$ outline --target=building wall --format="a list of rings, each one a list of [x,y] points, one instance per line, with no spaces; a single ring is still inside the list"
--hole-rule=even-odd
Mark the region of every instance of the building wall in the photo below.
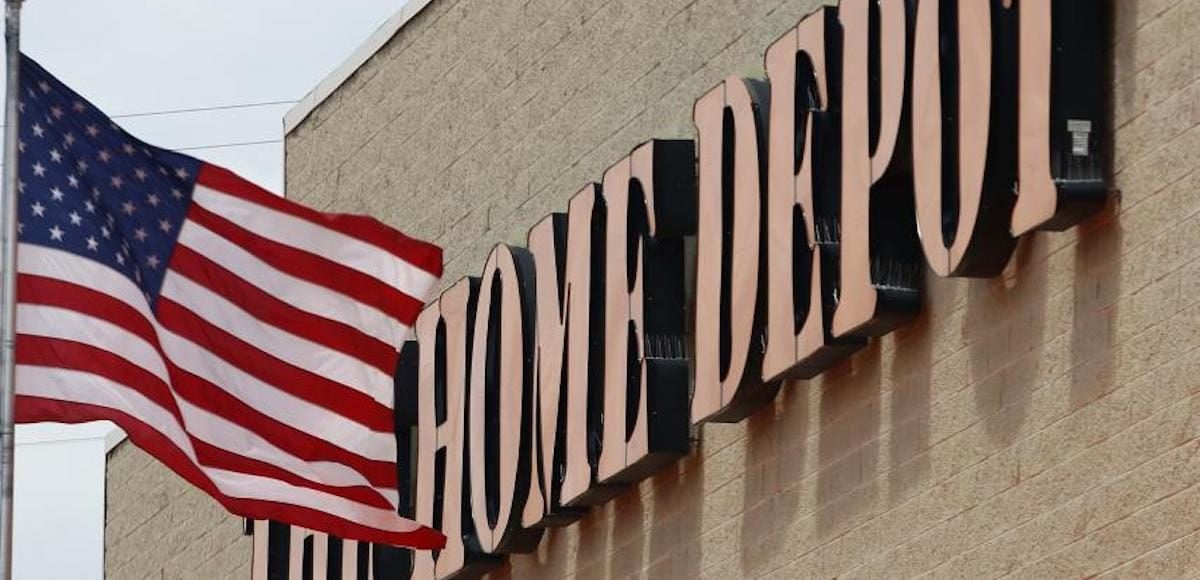
[[[1116,0],[1110,66],[1113,75],[1114,183],[1121,192],[1108,211],[1065,233],[1034,235],[1023,241],[1003,278],[975,281],[929,279],[925,312],[916,323],[880,340],[815,381],[787,385],[776,402],[741,424],[704,426],[692,455],[601,508],[580,523],[548,534],[535,555],[519,556],[493,578],[862,578],[905,577],[1060,576],[1165,577],[1200,574],[1200,293],[1200,85],[1200,0]],[[326,210],[368,213],[447,248],[447,281],[479,272],[494,243],[523,244],[528,227],[551,211],[565,211],[568,197],[639,143],[654,137],[693,137],[691,110],[694,100],[729,74],[761,76],[765,48],[818,4],[804,0],[435,0],[289,135],[286,142],[288,196]]]
[[[47,423],[18,425],[15,432],[13,527],[13,577],[23,580],[56,580],[62,578],[77,580],[102,580],[105,501],[105,475],[107,451],[125,437],[111,423],[97,422],[80,425],[68,425]]]
[[[213,499],[178,476],[128,441],[124,441],[109,453],[106,475],[106,497],[104,563],[106,580],[188,580],[249,579],[253,538],[243,535],[243,519],[231,515]]]

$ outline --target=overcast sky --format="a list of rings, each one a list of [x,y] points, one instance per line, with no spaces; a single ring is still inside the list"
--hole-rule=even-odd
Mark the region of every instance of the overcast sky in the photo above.
[[[343,2],[301,0],[25,0],[23,13],[22,50],[44,67],[144,141],[167,148],[189,148],[188,153],[226,167],[277,192],[282,188],[282,114],[350,55],[380,24],[400,10],[406,0],[374,0]],[[22,473],[22,477],[58,482],[83,476],[65,464],[60,469],[37,467],[38,474]],[[146,113],[283,101],[287,103],[216,111],[142,116]],[[22,580],[58,578],[48,568],[40,572],[33,566],[22,566]],[[68,546],[42,546],[38,553],[54,553],[68,559],[77,551]],[[65,529],[63,537],[38,537],[38,541],[52,543],[69,539]],[[221,147],[216,146],[251,142],[264,144]]]
[[[344,2],[305,0],[25,0],[22,50],[105,112],[113,116],[204,107],[298,100],[339,64],[386,19],[399,11],[406,0],[375,0]],[[169,148],[184,148],[281,139],[282,115],[292,106],[286,104],[242,109],[117,119],[118,123],[146,141]],[[276,144],[195,150],[190,153],[230,167],[274,190],[281,186],[282,145]]]

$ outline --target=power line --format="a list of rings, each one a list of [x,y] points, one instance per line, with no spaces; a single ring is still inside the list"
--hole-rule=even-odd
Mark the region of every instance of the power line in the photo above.
[[[173,109],[154,111],[140,112],[121,114],[109,116],[110,119],[131,118],[172,115],[214,111],[232,110],[285,105],[298,103],[298,100],[282,100],[280,101],[266,101],[246,103],[188,108]],[[4,124],[0,124],[0,128],[4,128]]]
[[[115,119],[166,115],[238,109],[285,105],[298,103],[298,100],[285,100],[281,101],[268,101],[237,104],[175,109],[155,111],[131,113],[114,115],[109,118]]]
[[[282,143],[283,139],[275,139],[271,140],[250,141],[238,142],[224,143],[209,145],[205,145],[176,148],[159,148],[174,151],[190,151],[229,148],[253,146]],[[3,167],[3,163],[0,163],[0,167]]]
[[[123,114],[110,116],[113,119],[178,114],[259,107],[292,104],[299,102],[295,100],[285,101],[267,101],[226,105],[153,111]],[[162,147],[160,148],[178,151],[192,151],[254,146],[281,143],[282,139],[247,141],[194,146],[176,148]],[[4,128],[4,124],[0,124],[0,128]]]
[[[196,146],[170,149],[176,151],[188,151],[210,149],[228,148],[261,145],[283,143],[283,139],[275,139],[271,140],[251,141],[227,143],[212,145]]]

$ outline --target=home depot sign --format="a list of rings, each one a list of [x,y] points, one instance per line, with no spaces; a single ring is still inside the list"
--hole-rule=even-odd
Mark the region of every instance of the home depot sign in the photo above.
[[[411,475],[406,514],[447,534],[447,548],[413,555],[415,578],[476,576],[500,563],[501,554],[533,551],[546,527],[562,526],[688,452],[690,427],[711,421],[738,422],[775,397],[783,379],[808,379],[915,316],[921,304],[922,260],[939,276],[994,276],[1003,268],[1022,234],[1071,226],[1104,203],[1104,5],[1093,0],[846,0],[810,14],[766,51],[767,81],[728,78],[694,104],[697,140],[656,140],[641,145],[572,197],[567,213],[548,216],[529,231],[527,248],[497,246],[479,277],[457,281],[421,314],[398,371],[399,436],[412,452],[400,462]]]

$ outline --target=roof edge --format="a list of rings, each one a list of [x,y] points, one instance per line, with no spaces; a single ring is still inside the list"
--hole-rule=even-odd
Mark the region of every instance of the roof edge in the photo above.
[[[284,136],[288,135],[302,123],[310,114],[337,90],[411,20],[434,0],[409,0],[406,4],[394,15],[382,24],[340,65],[336,68],[321,81],[284,115]]]

